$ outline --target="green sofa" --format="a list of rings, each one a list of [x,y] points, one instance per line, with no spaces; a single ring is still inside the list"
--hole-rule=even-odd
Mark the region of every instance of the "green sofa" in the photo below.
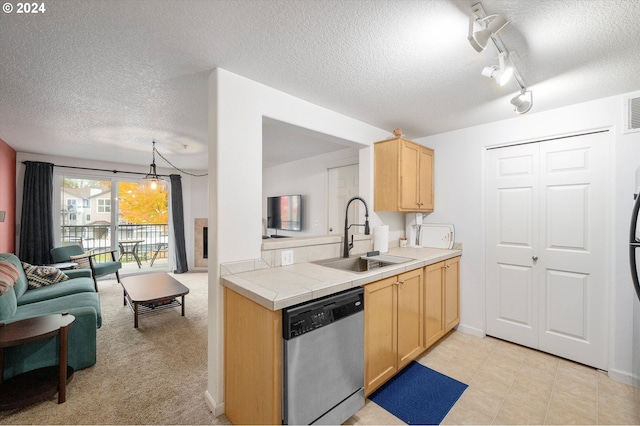
[[[75,321],[68,331],[68,365],[78,370],[92,366],[96,363],[96,344],[97,330],[102,324],[99,294],[96,292],[90,269],[73,271],[69,280],[51,285],[28,290],[28,282],[20,260],[13,254],[0,254],[0,260],[12,262],[18,268],[19,278],[15,285],[0,297],[0,323],[9,323],[36,316],[66,312],[75,316]],[[3,378],[7,379],[21,373],[44,367],[58,364],[58,337],[4,349],[4,365]]]

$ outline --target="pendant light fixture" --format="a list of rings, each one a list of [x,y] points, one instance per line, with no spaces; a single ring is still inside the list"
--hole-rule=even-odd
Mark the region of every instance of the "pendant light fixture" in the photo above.
[[[141,186],[146,190],[156,191],[157,190],[164,191],[164,181],[158,175],[156,170],[155,157],[156,151],[155,144],[155,140],[153,140],[152,145],[152,161],[149,172],[142,180],[143,182]]]

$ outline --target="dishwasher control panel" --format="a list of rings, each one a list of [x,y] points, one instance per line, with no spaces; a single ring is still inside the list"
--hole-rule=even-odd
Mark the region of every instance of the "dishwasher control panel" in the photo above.
[[[364,295],[362,287],[339,293],[309,302],[287,308],[283,310],[283,338],[287,340],[294,338],[324,326],[361,311],[364,309]]]

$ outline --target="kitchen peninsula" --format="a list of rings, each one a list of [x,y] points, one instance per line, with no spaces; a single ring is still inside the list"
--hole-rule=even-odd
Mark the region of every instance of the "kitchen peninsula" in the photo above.
[[[359,286],[365,288],[365,393],[369,394],[459,323],[459,261],[462,249],[449,250],[430,248],[390,248],[389,255],[410,258],[407,262],[361,272],[352,272],[328,267],[307,261],[286,266],[266,267],[235,273],[227,273],[232,267],[222,274],[222,283],[225,287],[225,413],[234,424],[282,424],[282,309]],[[378,326],[389,327],[404,324],[401,330],[376,331]],[[388,339],[389,350],[378,350],[388,342],[372,339]],[[403,335],[407,327],[412,329],[411,333]],[[401,297],[402,290],[411,296]]]

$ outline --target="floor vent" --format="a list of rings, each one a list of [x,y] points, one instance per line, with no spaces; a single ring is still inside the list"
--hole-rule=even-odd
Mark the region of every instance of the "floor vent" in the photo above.
[[[624,133],[640,132],[640,95],[635,97],[630,97],[625,99],[625,122]]]

